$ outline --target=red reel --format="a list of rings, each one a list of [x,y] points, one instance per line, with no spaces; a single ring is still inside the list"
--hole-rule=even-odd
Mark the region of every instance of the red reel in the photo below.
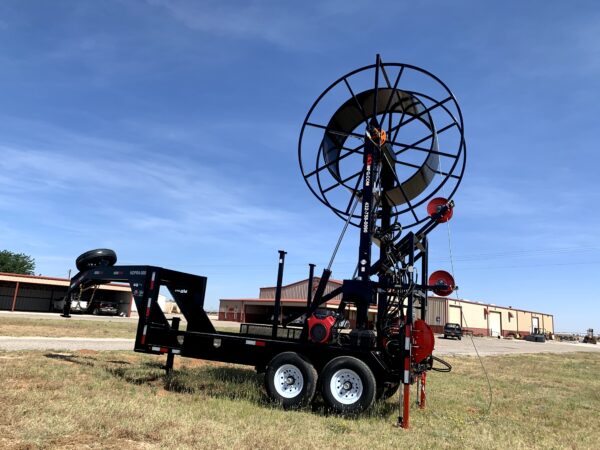
[[[451,274],[447,272],[442,270],[438,270],[431,274],[428,280],[428,284],[431,286],[435,286],[433,290],[434,293],[439,296],[448,296],[454,291],[455,287],[455,283],[454,279]]]
[[[444,223],[448,221],[452,218],[453,212],[453,207],[449,203],[447,199],[440,197],[438,197],[433,199],[428,203],[427,210],[429,216],[431,217],[441,209],[441,207],[448,205],[449,206],[448,210],[437,219],[436,223]]]

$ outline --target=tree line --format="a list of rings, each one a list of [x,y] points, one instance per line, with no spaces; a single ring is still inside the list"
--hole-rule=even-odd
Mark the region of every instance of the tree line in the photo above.
[[[0,272],[20,274],[31,275],[35,275],[35,262],[34,258],[23,253],[18,253],[7,250],[0,250]]]

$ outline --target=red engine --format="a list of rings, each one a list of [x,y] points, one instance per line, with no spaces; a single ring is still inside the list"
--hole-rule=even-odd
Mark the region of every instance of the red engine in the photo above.
[[[315,343],[326,343],[332,339],[332,329],[338,319],[332,315],[322,316],[312,315],[307,319],[308,327],[308,334],[311,341]]]

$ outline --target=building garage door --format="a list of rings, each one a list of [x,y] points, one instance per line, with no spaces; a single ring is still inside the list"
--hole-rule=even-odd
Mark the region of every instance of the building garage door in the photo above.
[[[535,333],[538,331],[539,327],[539,318],[537,317],[532,317],[532,328],[531,332],[534,333]]]
[[[458,324],[462,326],[462,308],[459,306],[449,306],[449,312],[448,323],[454,323]]]
[[[490,312],[489,315],[489,324],[490,336],[497,337],[501,335],[501,313],[499,312]]]

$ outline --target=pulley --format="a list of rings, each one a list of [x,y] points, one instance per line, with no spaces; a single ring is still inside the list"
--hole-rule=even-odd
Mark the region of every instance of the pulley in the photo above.
[[[436,295],[441,296],[447,296],[451,294],[456,288],[454,279],[451,274],[443,270],[439,270],[432,273],[429,277],[428,282],[429,286],[433,286],[433,291]]]

